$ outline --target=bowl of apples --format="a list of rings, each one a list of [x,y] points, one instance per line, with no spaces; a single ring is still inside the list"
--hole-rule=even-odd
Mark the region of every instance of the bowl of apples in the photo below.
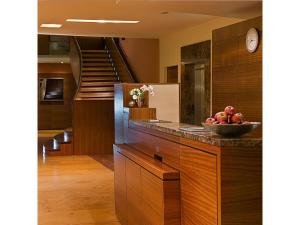
[[[262,124],[259,122],[251,122],[245,121],[244,116],[241,112],[236,112],[235,108],[231,106],[227,106],[224,110],[224,111],[216,113],[214,116],[206,119],[205,123],[202,123],[205,128],[218,134],[222,136],[235,137],[248,133],[252,131]]]

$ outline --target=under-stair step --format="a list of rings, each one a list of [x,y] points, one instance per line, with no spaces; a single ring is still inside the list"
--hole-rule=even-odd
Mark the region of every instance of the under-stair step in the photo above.
[[[79,91],[81,92],[79,93],[86,92],[113,92],[114,90],[114,86],[105,86],[103,87],[81,87]]]
[[[114,97],[114,92],[105,92],[101,93],[78,93],[77,96],[81,98],[94,98],[109,97]]]
[[[105,52],[106,54],[107,50],[81,50],[82,53],[94,53]]]
[[[96,63],[86,63],[88,62],[82,64],[83,67],[107,67],[112,66],[112,63],[108,62]]]
[[[110,58],[84,58],[82,59],[83,63],[88,62],[110,62]]]
[[[82,72],[82,76],[115,76],[115,72],[111,71],[95,71],[91,72]]]
[[[94,87],[101,86],[99,87],[106,86],[113,86],[115,82],[81,82],[81,87]]]
[[[82,71],[114,71],[114,68],[110,66],[111,67],[84,67],[83,66]]]

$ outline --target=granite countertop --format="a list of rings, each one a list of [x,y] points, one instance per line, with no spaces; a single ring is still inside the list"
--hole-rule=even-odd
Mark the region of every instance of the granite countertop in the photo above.
[[[251,133],[244,135],[240,137],[223,137],[210,131],[205,130],[201,131],[186,131],[180,130],[180,128],[187,127],[198,127],[193,125],[175,122],[162,121],[158,122],[151,122],[143,120],[129,120],[129,126],[133,125],[134,126],[138,126],[152,129],[177,136],[178,136],[208,144],[220,147],[225,147],[229,146],[236,147],[262,147],[262,138],[251,135]]]

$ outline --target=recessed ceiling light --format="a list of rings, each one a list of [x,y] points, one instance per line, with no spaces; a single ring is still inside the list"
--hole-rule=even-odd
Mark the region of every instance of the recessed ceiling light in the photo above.
[[[94,20],[78,19],[68,19],[65,21],[70,22],[79,22],[94,23],[122,23],[127,24],[125,23],[132,24],[138,23],[141,21],[125,20]]]
[[[40,27],[49,28],[58,28],[62,27],[62,24],[41,24]]]

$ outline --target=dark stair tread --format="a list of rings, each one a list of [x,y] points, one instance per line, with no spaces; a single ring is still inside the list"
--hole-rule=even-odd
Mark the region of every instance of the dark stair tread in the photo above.
[[[63,133],[59,134],[55,136],[54,135],[54,139],[60,144],[65,143],[71,143],[72,141],[72,132],[68,132],[66,131]],[[65,132],[67,136],[65,140]]]
[[[95,77],[82,77],[81,80],[82,82],[89,81],[117,81],[117,77],[115,76],[107,76],[99,77],[93,76]]]
[[[82,59],[83,63],[88,62],[110,62],[110,58],[84,58]]]
[[[111,65],[108,67],[84,67],[83,66],[82,71],[114,71],[114,69]]]
[[[114,86],[108,86],[104,87],[81,87],[79,91],[80,93],[87,92],[108,92],[112,91],[113,93],[114,89]]]
[[[94,53],[105,52],[106,54],[107,50],[81,50],[82,53]]]
[[[100,72],[95,71],[93,72],[82,72],[82,76],[115,76],[115,73],[114,72],[106,71],[98,71]]]
[[[82,64],[83,69],[84,68],[95,67],[105,67],[112,66],[112,63],[108,62],[98,63],[92,63],[86,62]]]

